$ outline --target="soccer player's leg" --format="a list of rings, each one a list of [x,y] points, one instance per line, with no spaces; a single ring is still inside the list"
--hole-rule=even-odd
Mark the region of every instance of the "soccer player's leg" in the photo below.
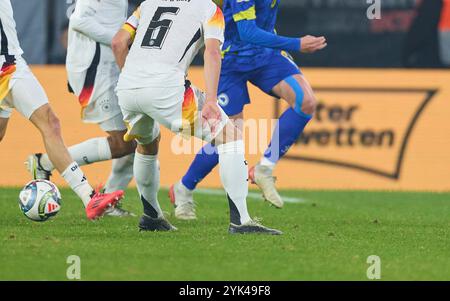
[[[133,176],[133,161],[137,142],[133,141],[126,142],[123,138],[127,131],[124,123],[122,114],[120,114],[117,119],[121,119],[120,127],[115,126],[106,127],[106,125],[100,124],[101,128],[105,130],[108,134],[108,141],[111,151],[113,160],[112,163],[112,170],[105,187],[105,191],[113,191],[119,189],[125,189],[131,181]]]
[[[0,108],[0,142],[3,140],[6,134],[7,127],[11,113],[11,111],[9,110],[4,109]]]
[[[118,191],[111,193],[103,194],[100,187],[94,191],[80,168],[76,162],[74,162],[64,144],[61,134],[59,121],[47,103],[35,111],[29,119],[36,127],[40,131],[43,138],[45,147],[50,158],[58,171],[72,189],[81,199],[85,207],[87,215],[89,219],[95,219],[101,217],[109,207],[113,207],[118,203],[123,196],[124,191]]]
[[[90,139],[69,147],[68,150],[74,161],[80,166],[110,160],[113,158],[113,150],[110,144],[111,137],[98,137]],[[33,178],[44,179],[49,180],[52,172],[56,167],[50,159],[49,154],[43,154],[37,153],[29,156],[27,159],[26,165]]]
[[[31,72],[26,66],[22,66],[23,70],[23,77],[17,79],[10,93],[11,99],[14,106],[21,114],[32,122],[40,132],[42,136],[46,150],[56,168],[72,189],[81,199],[86,209],[86,213],[89,219],[95,219],[103,215],[105,210],[109,207],[115,205],[123,196],[123,190],[108,194],[103,194],[98,191],[94,191],[76,162],[71,158],[67,149],[64,144],[61,132],[59,121],[48,103],[47,97],[40,84]]]
[[[122,113],[121,113],[110,119],[99,124],[100,128],[108,134],[108,143],[111,151],[112,163],[112,169],[105,186],[105,192],[110,192],[118,190],[124,190],[127,188],[133,177],[133,167],[136,145],[135,141],[126,142],[123,138],[126,133],[126,127],[124,123]],[[105,215],[109,216],[118,217],[135,216],[134,214],[122,208],[121,203],[118,203],[115,207],[111,208],[106,211]]]
[[[230,221],[229,234],[239,234],[256,233],[278,235],[282,233],[278,230],[267,228],[251,218],[247,209],[248,181],[248,170],[247,163],[245,159],[245,149],[241,130],[239,130],[218,105],[221,115],[219,120],[204,120],[201,114],[205,101],[205,96],[194,87],[188,87],[185,96],[185,103],[190,103],[196,106],[196,112],[197,120],[195,121],[189,119],[189,115],[182,114],[188,117],[188,124],[194,127],[193,131],[195,136],[209,142],[213,141],[217,148],[217,152],[219,157],[219,171],[222,183],[226,193],[229,203]],[[183,105],[183,110],[189,106]]]
[[[8,65],[4,64],[0,70],[0,142],[5,138],[6,132],[9,119],[12,113],[12,105],[7,102],[7,101],[10,96],[10,91],[12,83],[11,79],[12,79],[16,70],[16,65]]]
[[[146,141],[146,137],[138,138],[138,142],[134,163],[134,174],[140,196],[144,209],[144,213],[140,220],[139,225],[140,231],[176,231],[177,229],[166,220],[158,202],[157,196],[159,188],[160,172],[158,156],[159,136],[150,142]]]
[[[160,176],[158,153],[160,135],[159,124],[142,110],[136,103],[137,98],[145,99],[149,96],[145,93],[138,95],[136,91],[120,90],[118,93],[125,123],[128,129],[124,137],[124,141],[136,141],[137,145],[134,160],[133,172],[142,204],[144,213],[139,222],[139,229],[142,231],[168,231],[178,230],[166,220],[158,202],[158,195]]]
[[[175,215],[178,219],[187,220],[196,219],[196,215],[194,205],[193,193],[198,183],[202,181],[212,170],[219,162],[219,158],[217,148],[210,143],[202,148],[197,154],[186,173],[181,180],[172,186],[169,191],[169,196],[171,201],[175,207]],[[218,98],[219,103],[227,115],[233,120],[242,120],[242,114],[244,106],[250,102],[247,86],[247,74],[240,72],[231,72],[233,73],[222,74],[219,83],[219,94]],[[238,122],[236,124],[243,124]]]
[[[81,166],[98,162],[120,159],[115,165],[113,161],[113,166],[119,164],[122,168],[118,168],[114,169],[105,188],[107,192],[118,190],[124,190],[131,180],[132,170],[132,162],[127,158],[122,158],[125,156],[133,156],[136,146],[135,141],[127,142],[123,141],[123,136],[126,132],[126,128],[123,122],[123,116],[119,111],[119,114],[105,121],[99,122],[100,128],[108,134],[108,137],[101,137],[93,138],[72,146],[68,148],[71,157]],[[29,156],[27,160],[27,168],[34,178],[42,178],[48,180],[55,167],[52,163],[47,154],[41,154],[37,153]],[[127,165],[125,169],[122,165]]]
[[[101,129],[108,134],[108,137],[101,137],[93,138],[72,146],[68,148],[71,158],[80,166],[113,159],[112,170],[111,174],[105,186],[104,191],[108,193],[120,190],[125,190],[132,178],[132,168],[133,164],[132,159],[136,146],[135,141],[127,142],[123,141],[123,136],[126,132],[126,126],[124,125],[123,118],[117,103],[117,97],[109,92],[106,92],[95,99],[90,108],[90,115],[98,116],[102,117],[103,109],[101,105],[103,99],[110,99],[110,110],[117,115],[104,121],[97,122]],[[29,156],[27,160],[26,165],[33,178],[45,179],[50,180],[51,174],[55,167],[47,154],[36,153]],[[109,216],[128,216],[133,214],[121,208],[120,202],[114,207],[108,208],[105,214]]]
[[[169,198],[174,207],[174,214],[177,219],[184,220],[194,220],[197,218],[195,208],[195,204],[193,195],[197,184],[213,170],[218,163],[218,156],[216,147],[210,143],[204,146],[196,155],[187,172],[182,178],[181,180],[174,184],[169,189]]]
[[[251,180],[257,184],[262,189],[265,199],[280,209],[283,205],[283,202],[275,187],[275,178],[272,176],[274,167],[281,157],[285,155],[301,134],[308,123],[311,119],[315,109],[316,101],[311,87],[296,65],[288,58],[282,55],[278,55],[273,58],[270,64],[251,81],[265,92],[287,101],[290,106],[280,117],[273,133],[271,142],[260,161],[255,167],[251,168],[250,173]]]
[[[124,191],[126,189],[133,178],[133,168],[135,153],[133,153],[117,159],[112,160],[112,164],[111,172],[105,185],[105,192],[115,191],[123,187]],[[115,207],[111,208],[106,211],[105,215],[115,217],[119,217],[136,216],[133,212],[126,210],[122,207],[122,203],[120,201]]]

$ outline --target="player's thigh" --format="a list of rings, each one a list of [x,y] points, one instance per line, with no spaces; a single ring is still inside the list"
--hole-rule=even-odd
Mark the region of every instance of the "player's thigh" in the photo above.
[[[36,109],[32,114],[29,119],[32,124],[40,131],[44,138],[49,137],[61,137],[61,127],[60,122],[58,118],[48,103],[46,103]]]
[[[287,78],[282,81],[276,85],[273,89],[274,94],[287,101],[291,107],[297,110],[300,110],[304,113],[309,114],[313,114],[315,110],[316,103],[316,99],[313,90],[311,86],[305,77],[301,74],[297,74]]]
[[[123,137],[124,141],[129,142],[135,141],[141,145],[146,145],[150,144],[158,138],[160,134],[159,124],[152,117],[142,110],[138,102],[140,96],[136,90],[118,90],[119,103],[123,116],[123,120],[127,130]]]
[[[227,141],[234,141],[242,138],[243,118],[243,110],[244,102],[240,102],[237,106],[224,106],[223,107],[219,95],[219,102],[220,118],[217,120],[206,120],[202,118],[202,112],[206,99],[206,95],[201,90],[194,86],[188,86],[185,91],[182,108],[183,124],[183,136],[194,136],[208,142],[212,142],[215,144],[221,144]],[[245,90],[243,94],[241,93],[241,99],[249,99],[246,83],[245,84]],[[225,109],[232,112],[238,112],[235,114],[230,116],[226,113]],[[235,96],[238,94],[230,94]]]
[[[22,74],[20,77],[14,79],[14,82],[9,94],[10,100],[17,111],[22,114],[26,119],[31,119],[32,115],[40,108],[48,104],[48,99],[46,94],[43,88],[39,82],[33,74],[28,69],[20,73]]]
[[[138,145],[149,145],[157,139],[160,135],[160,128],[158,122],[157,122],[149,116],[142,112],[138,112],[128,111],[124,110],[124,116],[125,122],[127,126],[127,130],[123,136],[123,140],[128,143],[136,141]]]
[[[123,119],[123,115],[122,112],[118,112],[120,113],[109,119],[98,123],[99,127],[110,136],[110,144],[112,140],[112,143],[118,147],[127,143],[127,142],[124,141],[123,137],[127,131],[127,128]]]
[[[230,141],[238,139],[237,137],[241,137],[240,132],[222,108],[218,106],[220,113],[219,119],[215,120],[206,120],[202,118],[202,111],[206,101],[206,97],[204,93],[193,85],[186,90],[184,102],[195,104],[195,113],[191,115],[183,114],[185,116],[192,116],[186,124],[190,125],[191,136],[192,135],[205,141],[210,142],[214,141],[214,142],[226,140],[230,140]],[[241,113],[234,115],[236,117],[241,116]],[[183,104],[183,112],[187,106]],[[189,111],[194,112],[194,108]],[[226,135],[226,137],[222,136]]]
[[[49,104],[47,96],[42,86],[33,74],[28,70],[24,70],[19,78],[16,79],[10,93],[10,98],[16,110],[35,125],[42,134],[49,135],[60,135],[60,124],[59,120]]]
[[[123,115],[121,111],[115,116],[107,120],[100,122],[99,125],[102,130],[108,134],[108,140],[111,150],[113,158],[119,158],[132,153],[135,151],[135,145],[136,145],[134,141],[125,141],[124,137],[127,132],[127,128],[123,119]]]
[[[280,53],[275,53],[265,58],[266,63],[256,70],[250,74],[250,82],[267,94],[277,97],[281,96],[276,94],[275,95],[274,90],[278,84],[287,78],[301,73],[298,67],[287,55],[283,55]]]
[[[137,137],[138,144],[142,145],[148,143],[152,138],[156,138],[156,132],[150,136],[152,123],[160,124],[176,134],[180,134],[186,138],[193,136],[197,137],[206,141],[212,141],[217,134],[219,133],[229,120],[224,111],[218,106],[221,112],[220,120],[209,121],[212,123],[204,122],[201,114],[206,98],[204,93],[189,83],[185,86],[160,88],[156,87],[132,90],[125,92],[129,95],[124,95],[124,91],[119,91],[119,104],[121,107],[128,130],[125,136],[127,140]]]
[[[283,99],[288,102],[290,106],[294,107],[300,103],[300,106],[306,111],[312,111],[315,105],[315,98],[311,87],[306,79],[290,56],[286,53],[279,53],[272,56],[268,63],[252,75],[250,81],[266,93],[275,97]]]
[[[244,106],[250,103],[250,99],[247,84],[247,78],[248,74],[236,71],[237,72],[229,72],[225,74],[221,74],[219,83],[218,96],[218,102],[221,107],[228,116],[233,116],[241,114],[243,112]]]

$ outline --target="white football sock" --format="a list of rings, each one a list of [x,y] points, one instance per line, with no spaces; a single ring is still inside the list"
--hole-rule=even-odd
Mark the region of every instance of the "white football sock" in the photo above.
[[[248,194],[248,167],[244,155],[245,150],[243,141],[241,140],[219,145],[217,147],[219,156],[220,176],[225,190],[228,196],[230,208],[230,222],[239,225],[244,224],[251,220],[247,208],[246,198]]]
[[[153,218],[162,217],[163,213],[160,207],[157,197],[159,186],[160,176],[159,163],[157,155],[143,155],[136,152],[134,162],[134,176],[136,180],[137,186],[144,208],[144,214]]]
[[[73,146],[69,147],[68,150],[73,160],[78,163],[78,165],[82,166],[84,165],[102,161],[110,160],[112,156],[108,140],[105,136],[101,138],[94,138],[83,142]],[[53,171],[54,167],[49,158],[47,154],[44,154],[41,159],[41,164],[44,169],[49,171]]]
[[[112,160],[112,170],[107,182],[105,186],[105,192],[108,193],[113,192],[119,190],[125,190],[131,181],[133,177],[133,167],[135,154],[133,152],[132,154],[125,156],[121,158],[115,159]]]
[[[87,206],[91,199],[91,195],[93,191],[93,189],[90,185],[81,169],[76,162],[72,162],[61,175],[66,181],[72,189],[81,199],[85,207]]]
[[[260,165],[264,166],[272,170],[275,168],[276,163],[275,163],[271,161],[265,157],[263,156],[260,161]]]

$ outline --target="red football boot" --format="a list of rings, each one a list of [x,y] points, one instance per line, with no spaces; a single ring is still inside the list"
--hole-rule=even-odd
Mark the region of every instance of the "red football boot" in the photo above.
[[[85,210],[87,215],[88,219],[94,220],[102,216],[108,208],[114,207],[124,196],[124,191],[122,190],[117,191],[110,193],[101,193],[101,186],[95,190],[95,191],[92,197]]]

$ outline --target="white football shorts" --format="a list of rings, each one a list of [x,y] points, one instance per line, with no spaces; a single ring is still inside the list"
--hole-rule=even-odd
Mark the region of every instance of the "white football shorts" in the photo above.
[[[105,121],[99,122],[98,124],[102,130],[106,132],[115,131],[123,131],[127,129],[124,122],[122,113],[120,111],[119,114]]]
[[[186,138],[193,136],[204,140],[210,142],[218,135],[229,121],[228,117],[223,110],[219,107],[221,113],[220,120],[205,122],[202,118],[201,113],[206,100],[205,94],[195,87],[190,85],[185,86],[161,88],[157,87],[123,90],[118,91],[119,102],[128,131],[124,137],[125,141],[130,141],[134,139],[140,144],[146,145],[155,140],[160,134],[159,123],[173,132],[181,135]]]
[[[95,123],[99,124],[116,117],[122,113],[118,104],[118,99],[115,90],[120,71],[116,65],[107,64],[103,64],[94,69],[90,69],[85,72],[80,73],[67,71],[69,83],[74,93],[77,97],[82,111],[82,120],[87,123]]]
[[[1,82],[0,87],[0,95],[7,95],[2,99],[0,99],[0,118],[9,118],[11,115],[13,107],[26,118],[29,119],[36,110],[42,106],[48,103],[47,95],[39,82],[31,71],[23,58],[19,58],[16,62],[15,69],[12,73],[0,77]]]

